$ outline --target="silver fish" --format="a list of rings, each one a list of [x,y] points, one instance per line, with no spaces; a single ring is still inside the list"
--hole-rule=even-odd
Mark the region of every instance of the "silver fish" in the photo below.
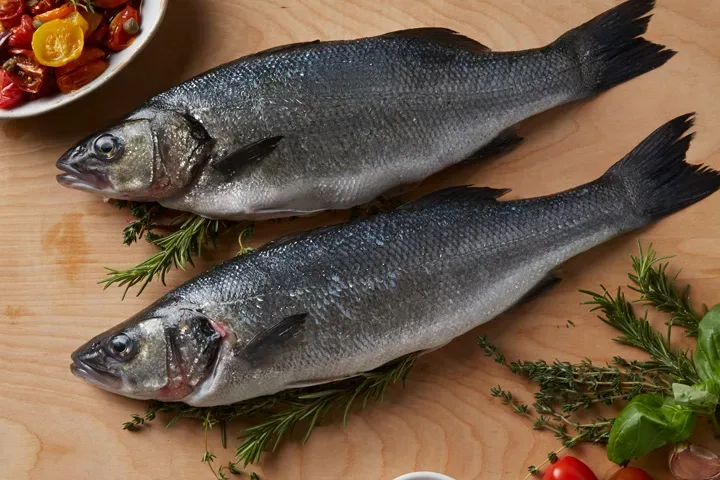
[[[562,262],[616,236],[642,227],[704,198],[720,188],[720,173],[700,165],[690,165],[683,161],[693,135],[683,136],[693,123],[689,114],[664,124],[597,180],[555,195],[515,201],[497,200],[506,190],[458,187],[436,192],[389,213],[280,240],[251,253],[226,262],[184,284],[132,318],[89,341],[72,354],[72,372],[97,386],[129,397],[183,402],[198,406],[228,404],[293,388],[349,377],[370,370],[406,354],[437,348],[504,312],[553,281],[553,270]]]
[[[155,97],[116,125],[89,136],[67,152],[58,162],[60,184],[118,199],[156,201],[169,208],[221,219],[254,219],[308,214],[329,209],[343,209],[368,202],[384,193],[397,192],[455,163],[513,148],[521,140],[510,128],[519,121],[562,104],[589,97],[663,65],[675,52],[640,38],[647,28],[654,0],[631,0],[566,33],[546,47],[516,52],[493,52],[476,41],[444,28],[421,28],[351,41],[315,42],[279,47],[240,59],[200,75]]]

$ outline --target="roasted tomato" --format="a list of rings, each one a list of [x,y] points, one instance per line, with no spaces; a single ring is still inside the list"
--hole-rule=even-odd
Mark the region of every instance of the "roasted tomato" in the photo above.
[[[16,49],[10,51],[14,56],[9,59],[3,66],[4,69],[16,86],[22,90],[29,93],[38,93],[41,89],[47,77],[47,68],[39,64],[34,57],[32,52],[28,50]]]
[[[24,4],[23,0],[0,0],[0,23],[6,28],[12,27],[18,24],[24,12]]]
[[[13,27],[11,35],[8,40],[8,45],[12,48],[17,48],[30,49],[31,47],[32,37],[35,31],[33,24],[33,18],[29,15],[23,15],[19,26]]]
[[[84,49],[80,57],[64,66],[56,68],[56,74],[58,78],[62,77],[79,68],[90,63],[100,59],[104,59],[106,55],[102,49],[94,47],[89,47]]]
[[[558,461],[547,468],[543,476],[543,480],[598,480],[595,474],[591,471],[589,467],[575,457],[570,456],[566,456],[559,459]]]
[[[129,0],[95,0],[93,4],[97,7],[103,8],[105,9],[116,8],[129,3]]]
[[[84,33],[81,27],[74,23],[66,19],[52,20],[40,26],[33,36],[32,42],[32,46],[35,56],[40,64],[53,67],[60,67],[80,57],[84,46]]]
[[[109,36],[107,40],[106,45],[110,50],[119,51],[128,47],[138,35],[140,28],[140,20],[138,11],[134,8],[129,6],[115,16],[110,25]]]
[[[63,76],[58,76],[57,81],[58,88],[61,92],[66,94],[83,87],[97,78],[109,67],[109,63],[104,60],[96,60],[86,64]]]
[[[0,69],[0,109],[10,109],[16,106],[24,100],[25,92],[18,87],[12,80],[9,74],[4,70]]]
[[[85,42],[88,45],[96,46],[100,46],[104,43],[108,36],[109,30],[108,24],[103,21],[92,34],[88,35]]]
[[[47,12],[56,8],[60,5],[60,0],[42,0],[30,9],[30,13],[34,16]]]
[[[71,3],[66,3],[57,8],[53,9],[41,14],[35,16],[35,20],[44,23],[54,20],[66,18],[74,12],[75,12],[75,8]]]
[[[96,13],[92,12],[82,11],[81,13],[84,18],[88,24],[88,29],[85,33],[87,39],[92,33],[96,31],[101,24],[103,20],[103,15]]]

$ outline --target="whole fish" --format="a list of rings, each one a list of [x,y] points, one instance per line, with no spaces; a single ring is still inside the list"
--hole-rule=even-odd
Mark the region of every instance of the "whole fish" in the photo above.
[[[504,312],[553,281],[552,270],[567,259],[620,234],[637,229],[696,202],[720,188],[720,173],[700,165],[689,165],[683,161],[693,135],[683,136],[692,124],[691,115],[683,115],[660,127],[599,179],[571,190],[545,197],[513,201],[497,201],[506,190],[458,187],[436,192],[389,213],[280,240],[251,253],[226,262],[184,284],[132,318],[89,341],[72,355],[71,371],[95,385],[129,397],[183,402],[200,407],[227,404],[292,388],[345,378],[370,370],[406,354],[437,348]]]
[[[157,202],[170,208],[222,219],[254,219],[307,214],[328,209],[343,209],[367,202],[383,194],[397,192],[455,163],[512,148],[520,139],[510,128],[520,121],[545,110],[594,95],[664,64],[675,53],[638,37],[646,31],[654,0],[631,0],[566,33],[546,47],[516,52],[493,52],[476,41],[444,28],[421,28],[351,41],[313,42],[274,48],[213,69],[154,97],[116,125],[91,135],[66,153],[58,162],[60,184],[113,198]]]

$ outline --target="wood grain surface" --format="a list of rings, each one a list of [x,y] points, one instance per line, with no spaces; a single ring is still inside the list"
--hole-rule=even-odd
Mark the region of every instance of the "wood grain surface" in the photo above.
[[[97,286],[105,266],[129,267],[154,251],[144,242],[130,248],[122,245],[120,235],[128,214],[103,203],[98,197],[62,188],[55,182],[55,161],[63,151],[82,136],[116,118],[151,95],[219,63],[274,45],[307,40],[354,38],[410,27],[443,26],[458,30],[500,51],[540,46],[618,3],[612,0],[173,0],[158,36],[132,65],[99,91],[69,107],[37,119],[0,124],[0,479],[211,479],[207,466],[200,463],[204,442],[198,423],[188,420],[166,430],[160,423],[137,434],[121,430],[121,424],[145,405],[92,388],[69,374],[69,354],[81,343],[139,310],[170,288],[238,250],[231,237],[194,269],[170,274],[168,288],[155,283],[141,296],[121,300],[122,290]],[[527,465],[540,462],[557,444],[550,433],[532,431],[527,421],[513,414],[490,396],[490,387],[502,383],[522,400],[531,401],[533,389],[484,357],[474,340],[482,333],[501,345],[509,358],[577,360],[585,356],[602,363],[617,354],[636,355],[612,343],[613,332],[588,312],[577,289],[624,284],[637,235],[628,235],[576,258],[563,267],[563,282],[548,294],[422,358],[404,389],[395,388],[384,402],[352,416],[346,429],[334,420],[317,429],[308,444],[288,443],[276,454],[266,456],[257,471],[266,479],[388,479],[415,470],[439,471],[459,479],[522,479]],[[697,111],[697,134],[688,159],[720,167],[720,1],[659,0],[647,37],[681,52],[664,67],[592,99],[537,116],[520,126],[526,143],[508,155],[486,162],[451,169],[425,182],[415,194],[450,185],[471,183],[512,188],[511,198],[548,194],[594,179],[658,126],[678,114]],[[654,242],[661,254],[677,254],[675,265],[684,269],[680,279],[693,284],[694,299],[711,304],[720,301],[720,195],[716,195],[639,233],[642,242]],[[259,224],[252,244],[259,245],[279,235],[344,218],[343,214],[328,214],[310,219]],[[600,447],[583,447],[577,451],[604,480],[614,471]],[[641,461],[657,480],[671,478],[666,468],[667,450]],[[231,459],[232,449],[223,450],[214,435],[209,446],[222,462]],[[720,446],[707,435],[701,441],[719,451]],[[568,318],[578,326],[567,329]]]

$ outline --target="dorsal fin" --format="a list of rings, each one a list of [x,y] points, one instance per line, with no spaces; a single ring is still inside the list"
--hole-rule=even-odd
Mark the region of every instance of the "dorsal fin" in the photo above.
[[[492,203],[496,203],[498,198],[506,194],[512,190],[508,189],[495,189],[487,187],[455,186],[434,192],[407,203],[400,208],[404,209],[409,208],[421,208],[434,205],[448,201],[459,202]]]
[[[321,42],[320,40],[312,40],[314,41],[301,42],[290,44],[281,45],[269,48],[255,53],[254,56],[260,56],[267,55],[280,52],[285,52],[302,51],[310,49]]]
[[[473,39],[465,36],[453,30],[445,28],[427,27],[419,28],[396,31],[383,35],[383,37],[389,37],[418,38],[434,43],[445,46],[465,50],[474,53],[485,53],[490,51],[490,48]]]

